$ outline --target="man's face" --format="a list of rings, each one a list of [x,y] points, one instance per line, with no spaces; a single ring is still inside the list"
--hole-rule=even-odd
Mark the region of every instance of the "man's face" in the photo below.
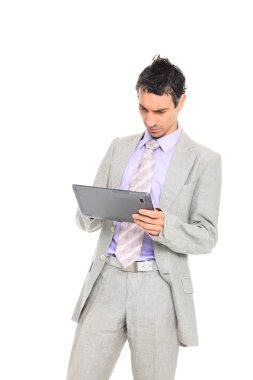
[[[157,138],[161,137],[173,132],[177,129],[177,120],[179,111],[182,109],[185,100],[185,96],[183,93],[176,108],[174,104],[171,95],[164,94],[160,96],[152,93],[148,93],[139,88],[138,94],[139,106],[139,110],[144,123],[148,131],[152,137]]]

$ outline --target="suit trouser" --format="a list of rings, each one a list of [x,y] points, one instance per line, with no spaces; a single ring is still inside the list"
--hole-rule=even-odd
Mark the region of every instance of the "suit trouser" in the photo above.
[[[170,287],[168,283],[160,276],[159,271],[143,272],[127,272],[106,263],[96,281],[86,302],[77,325],[69,362],[67,380],[106,380],[110,378],[124,344],[128,340],[131,356],[132,373],[134,380],[173,380],[175,375],[179,346],[176,324],[176,319]]]

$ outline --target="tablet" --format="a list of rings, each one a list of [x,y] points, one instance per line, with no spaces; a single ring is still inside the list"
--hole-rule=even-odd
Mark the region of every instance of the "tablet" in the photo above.
[[[151,210],[154,210],[150,194],[146,192],[138,192],[126,190],[106,188],[91,186],[72,184],[73,189],[80,209],[83,214],[90,217],[101,219],[107,219],[122,222],[122,221],[135,223],[132,217],[132,214],[137,213],[140,208]]]

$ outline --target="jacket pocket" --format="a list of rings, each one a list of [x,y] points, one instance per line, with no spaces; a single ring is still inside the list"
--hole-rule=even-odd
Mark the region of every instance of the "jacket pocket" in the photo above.
[[[192,281],[190,277],[183,277],[182,279],[181,277],[181,281],[183,288],[184,292],[190,294],[188,293],[193,293],[193,288]]]

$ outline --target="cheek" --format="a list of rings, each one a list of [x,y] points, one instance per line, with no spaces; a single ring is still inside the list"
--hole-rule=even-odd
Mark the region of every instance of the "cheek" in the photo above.
[[[176,119],[176,114],[174,113],[169,113],[171,114],[167,115],[165,123],[166,122],[168,124],[175,121]]]
[[[169,124],[171,120],[171,116],[167,115],[161,118],[159,119],[161,119],[160,122],[163,126],[165,126]]]

